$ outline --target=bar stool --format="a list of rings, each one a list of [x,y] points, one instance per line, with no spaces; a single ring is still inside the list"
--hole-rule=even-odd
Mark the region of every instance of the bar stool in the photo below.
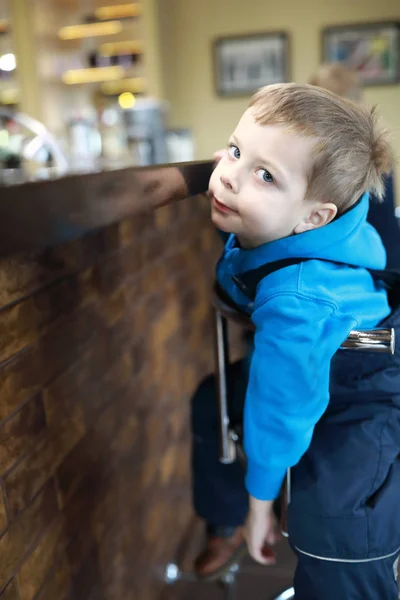
[[[219,460],[224,464],[230,464],[237,459],[245,466],[246,460],[242,445],[240,432],[231,426],[229,415],[227,376],[227,367],[229,363],[228,328],[228,322],[234,322],[247,330],[254,331],[254,325],[249,317],[230,304],[224,293],[215,285],[213,295],[217,389],[219,432]],[[340,348],[346,350],[376,352],[393,354],[395,347],[395,333],[393,329],[352,330]],[[164,581],[170,585],[179,581],[211,581],[218,582],[224,585],[226,592],[226,600],[234,600],[236,592],[236,582],[240,569],[240,558],[215,577],[199,578],[193,573],[183,573],[174,561],[167,564],[164,575]],[[287,538],[286,523],[286,512],[287,500],[290,496],[290,472],[289,470],[282,495],[282,509],[281,526],[282,534]],[[294,596],[294,588],[288,588],[269,600],[292,600]]]

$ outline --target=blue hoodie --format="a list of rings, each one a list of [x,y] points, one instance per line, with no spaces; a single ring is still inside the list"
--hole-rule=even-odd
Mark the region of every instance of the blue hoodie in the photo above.
[[[244,418],[244,445],[248,463],[246,478],[246,486],[249,493],[260,500],[272,500],[277,497],[287,469],[297,463],[310,445],[314,427],[326,409],[329,401],[330,360],[352,329],[373,328],[390,314],[386,291],[374,282],[367,269],[381,269],[385,267],[386,257],[382,242],[376,231],[366,220],[369,204],[366,193],[357,204],[339,218],[322,228],[270,242],[253,249],[241,249],[235,235],[230,235],[217,268],[217,279],[234,302],[250,315],[255,326],[254,347],[246,396]],[[276,271],[262,280],[258,286],[255,300],[253,304],[234,283],[232,277],[266,263],[289,257],[315,257],[315,259]],[[353,267],[318,260],[324,259],[357,265]]]

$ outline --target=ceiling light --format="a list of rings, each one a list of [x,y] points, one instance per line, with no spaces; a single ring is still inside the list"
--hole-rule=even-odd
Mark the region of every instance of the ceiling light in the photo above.
[[[136,101],[135,96],[130,92],[124,92],[119,96],[118,101],[119,104],[122,109],[129,109],[133,107]]]
[[[10,72],[16,69],[16,60],[15,55],[11,53],[8,53],[1,56],[0,57],[0,70]]]
[[[62,76],[62,81],[68,85],[109,81],[121,79],[125,74],[124,68],[120,66],[111,66],[107,67],[93,68],[70,70],[65,72]]]
[[[137,3],[131,3],[127,4],[124,4],[112,6],[106,6],[98,8],[95,12],[95,17],[100,20],[106,20],[123,18],[136,17],[141,15],[141,5]]]
[[[108,21],[110,22],[98,23],[90,23],[64,27],[59,30],[58,37],[63,40],[70,40],[84,38],[117,34],[121,32],[123,28],[121,23],[118,21]]]

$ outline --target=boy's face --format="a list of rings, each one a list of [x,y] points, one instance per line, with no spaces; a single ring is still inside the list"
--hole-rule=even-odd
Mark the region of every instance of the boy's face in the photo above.
[[[313,202],[305,199],[308,185],[307,174],[310,173],[313,161],[312,152],[315,140],[290,133],[280,125],[259,125],[255,120],[249,108],[241,119],[229,142],[230,147],[225,156],[220,160],[211,177],[209,187],[211,198],[213,223],[223,231],[236,234],[243,247],[252,247],[313,228],[307,223],[313,208]]]

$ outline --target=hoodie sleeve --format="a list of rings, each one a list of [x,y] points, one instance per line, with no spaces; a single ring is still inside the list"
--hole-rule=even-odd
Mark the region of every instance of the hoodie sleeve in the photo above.
[[[326,409],[329,399],[329,382],[330,360],[356,322],[337,318],[334,305],[298,294],[282,293],[272,297],[254,311],[252,317],[256,329],[253,354],[245,404],[244,427],[244,446],[248,463],[246,478],[246,486],[249,493],[260,500],[272,500],[277,497],[287,469],[296,464],[310,445],[314,427]]]

